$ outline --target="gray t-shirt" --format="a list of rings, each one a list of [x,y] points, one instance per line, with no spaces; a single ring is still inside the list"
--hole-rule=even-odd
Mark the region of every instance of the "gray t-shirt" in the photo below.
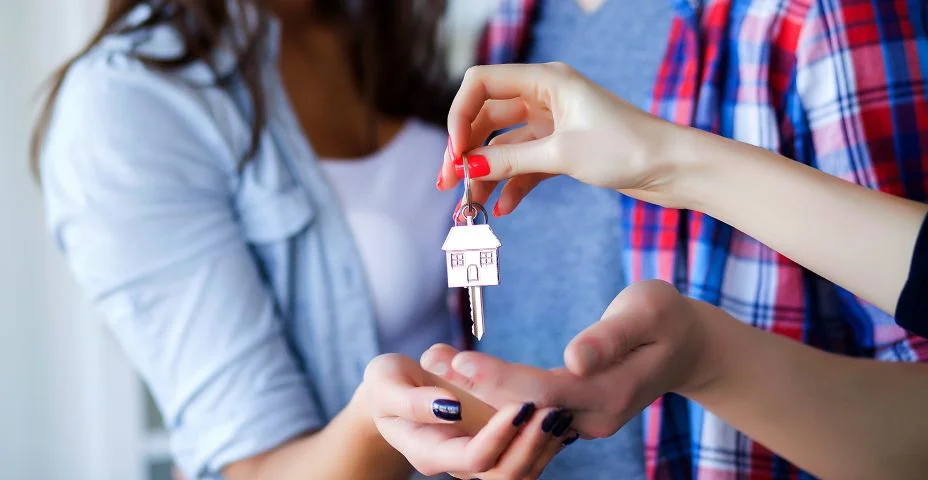
[[[477,348],[510,361],[548,368],[563,366],[562,351],[572,337],[598,319],[615,295],[626,285],[621,256],[619,196],[614,192],[587,186],[563,176],[544,182],[522,202],[516,212],[492,223],[503,244],[500,255],[501,285],[484,290],[488,332]],[[650,106],[656,74],[664,55],[673,10],[669,0],[607,0],[597,11],[587,14],[572,0],[540,0],[525,62],[563,61],[606,88],[645,109]],[[610,439],[578,442],[561,452],[548,468],[543,478],[560,480],[635,479],[644,477],[641,423],[637,418]]]

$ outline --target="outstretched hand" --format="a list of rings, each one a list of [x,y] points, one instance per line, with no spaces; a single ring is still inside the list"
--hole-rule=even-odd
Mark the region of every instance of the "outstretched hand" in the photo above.
[[[476,352],[459,352],[446,345],[436,345],[423,355],[421,361],[423,367],[493,406],[507,405],[515,401],[529,400],[540,406],[561,406],[574,414],[572,428],[587,438],[602,438],[616,433],[624,424],[661,395],[671,391],[684,392],[699,388],[712,380],[705,366],[709,360],[703,345],[705,337],[692,302],[678,293],[675,288],[665,282],[649,281],[629,286],[614,299],[600,320],[575,337],[564,351],[565,368],[546,370],[524,365],[512,364],[491,356]]]

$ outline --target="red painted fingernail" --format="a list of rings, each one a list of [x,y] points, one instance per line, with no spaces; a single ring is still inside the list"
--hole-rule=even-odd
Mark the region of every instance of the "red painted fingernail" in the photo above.
[[[444,191],[442,183],[443,183],[442,171],[440,170],[439,170],[436,182],[436,188],[440,191]]]
[[[457,158],[452,140],[449,134],[448,139],[448,147],[449,153],[450,153],[453,160],[457,160]]]
[[[498,201],[494,206],[493,211],[493,215],[496,217],[500,217],[499,205]]]
[[[490,171],[489,165],[487,159],[482,155],[466,156],[468,162],[471,178],[479,178],[488,175]],[[456,175],[459,179],[463,179],[464,175],[463,160],[455,160],[454,165]]]
[[[490,167],[488,161],[484,155],[469,155],[467,158],[471,178],[479,178],[488,175],[490,172]]]

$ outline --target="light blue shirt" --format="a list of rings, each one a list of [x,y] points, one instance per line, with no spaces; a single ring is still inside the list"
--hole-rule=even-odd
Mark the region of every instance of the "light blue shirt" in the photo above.
[[[41,165],[50,231],[77,278],[103,312],[116,337],[148,383],[170,429],[172,449],[181,468],[189,474],[212,478],[227,463],[261,453],[299,434],[322,427],[349,402],[369,360],[379,353],[377,331],[364,272],[347,224],[287,101],[276,69],[276,27],[264,47],[262,69],[268,118],[256,158],[239,168],[250,139],[248,103],[243,85],[211,86],[213,72],[202,63],[169,73],[149,69],[129,53],[172,58],[182,46],[176,32],[166,25],[129,35],[111,36],[78,61],[68,73],[57,102]],[[214,54],[220,72],[235,63],[227,48]],[[149,15],[148,6],[134,10],[128,20],[137,23]]]

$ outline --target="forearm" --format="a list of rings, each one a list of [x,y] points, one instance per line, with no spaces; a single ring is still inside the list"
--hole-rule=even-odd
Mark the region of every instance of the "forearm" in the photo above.
[[[705,350],[714,356],[705,361],[706,369],[714,373],[709,381],[692,392],[681,392],[788,460],[824,478],[920,478],[928,466],[928,457],[923,453],[928,440],[928,417],[924,413],[924,399],[928,397],[928,366],[917,364],[895,364],[837,356],[744,325],[713,306],[693,301],[701,321],[707,326],[710,343]]]
[[[327,425],[319,431],[292,441],[268,453],[230,465],[222,473],[230,480],[272,479],[279,480],[318,478],[356,480],[406,479],[412,471],[408,462],[382,438],[364,408],[364,404],[356,394],[355,399]]]
[[[737,228],[784,255],[889,313],[893,313],[909,270],[914,243],[928,207],[922,204],[868,189],[842,180],[759,148],[689,129],[674,154],[691,170],[681,178],[680,190],[685,207],[704,212]],[[699,152],[699,159],[692,159],[693,152]]]

